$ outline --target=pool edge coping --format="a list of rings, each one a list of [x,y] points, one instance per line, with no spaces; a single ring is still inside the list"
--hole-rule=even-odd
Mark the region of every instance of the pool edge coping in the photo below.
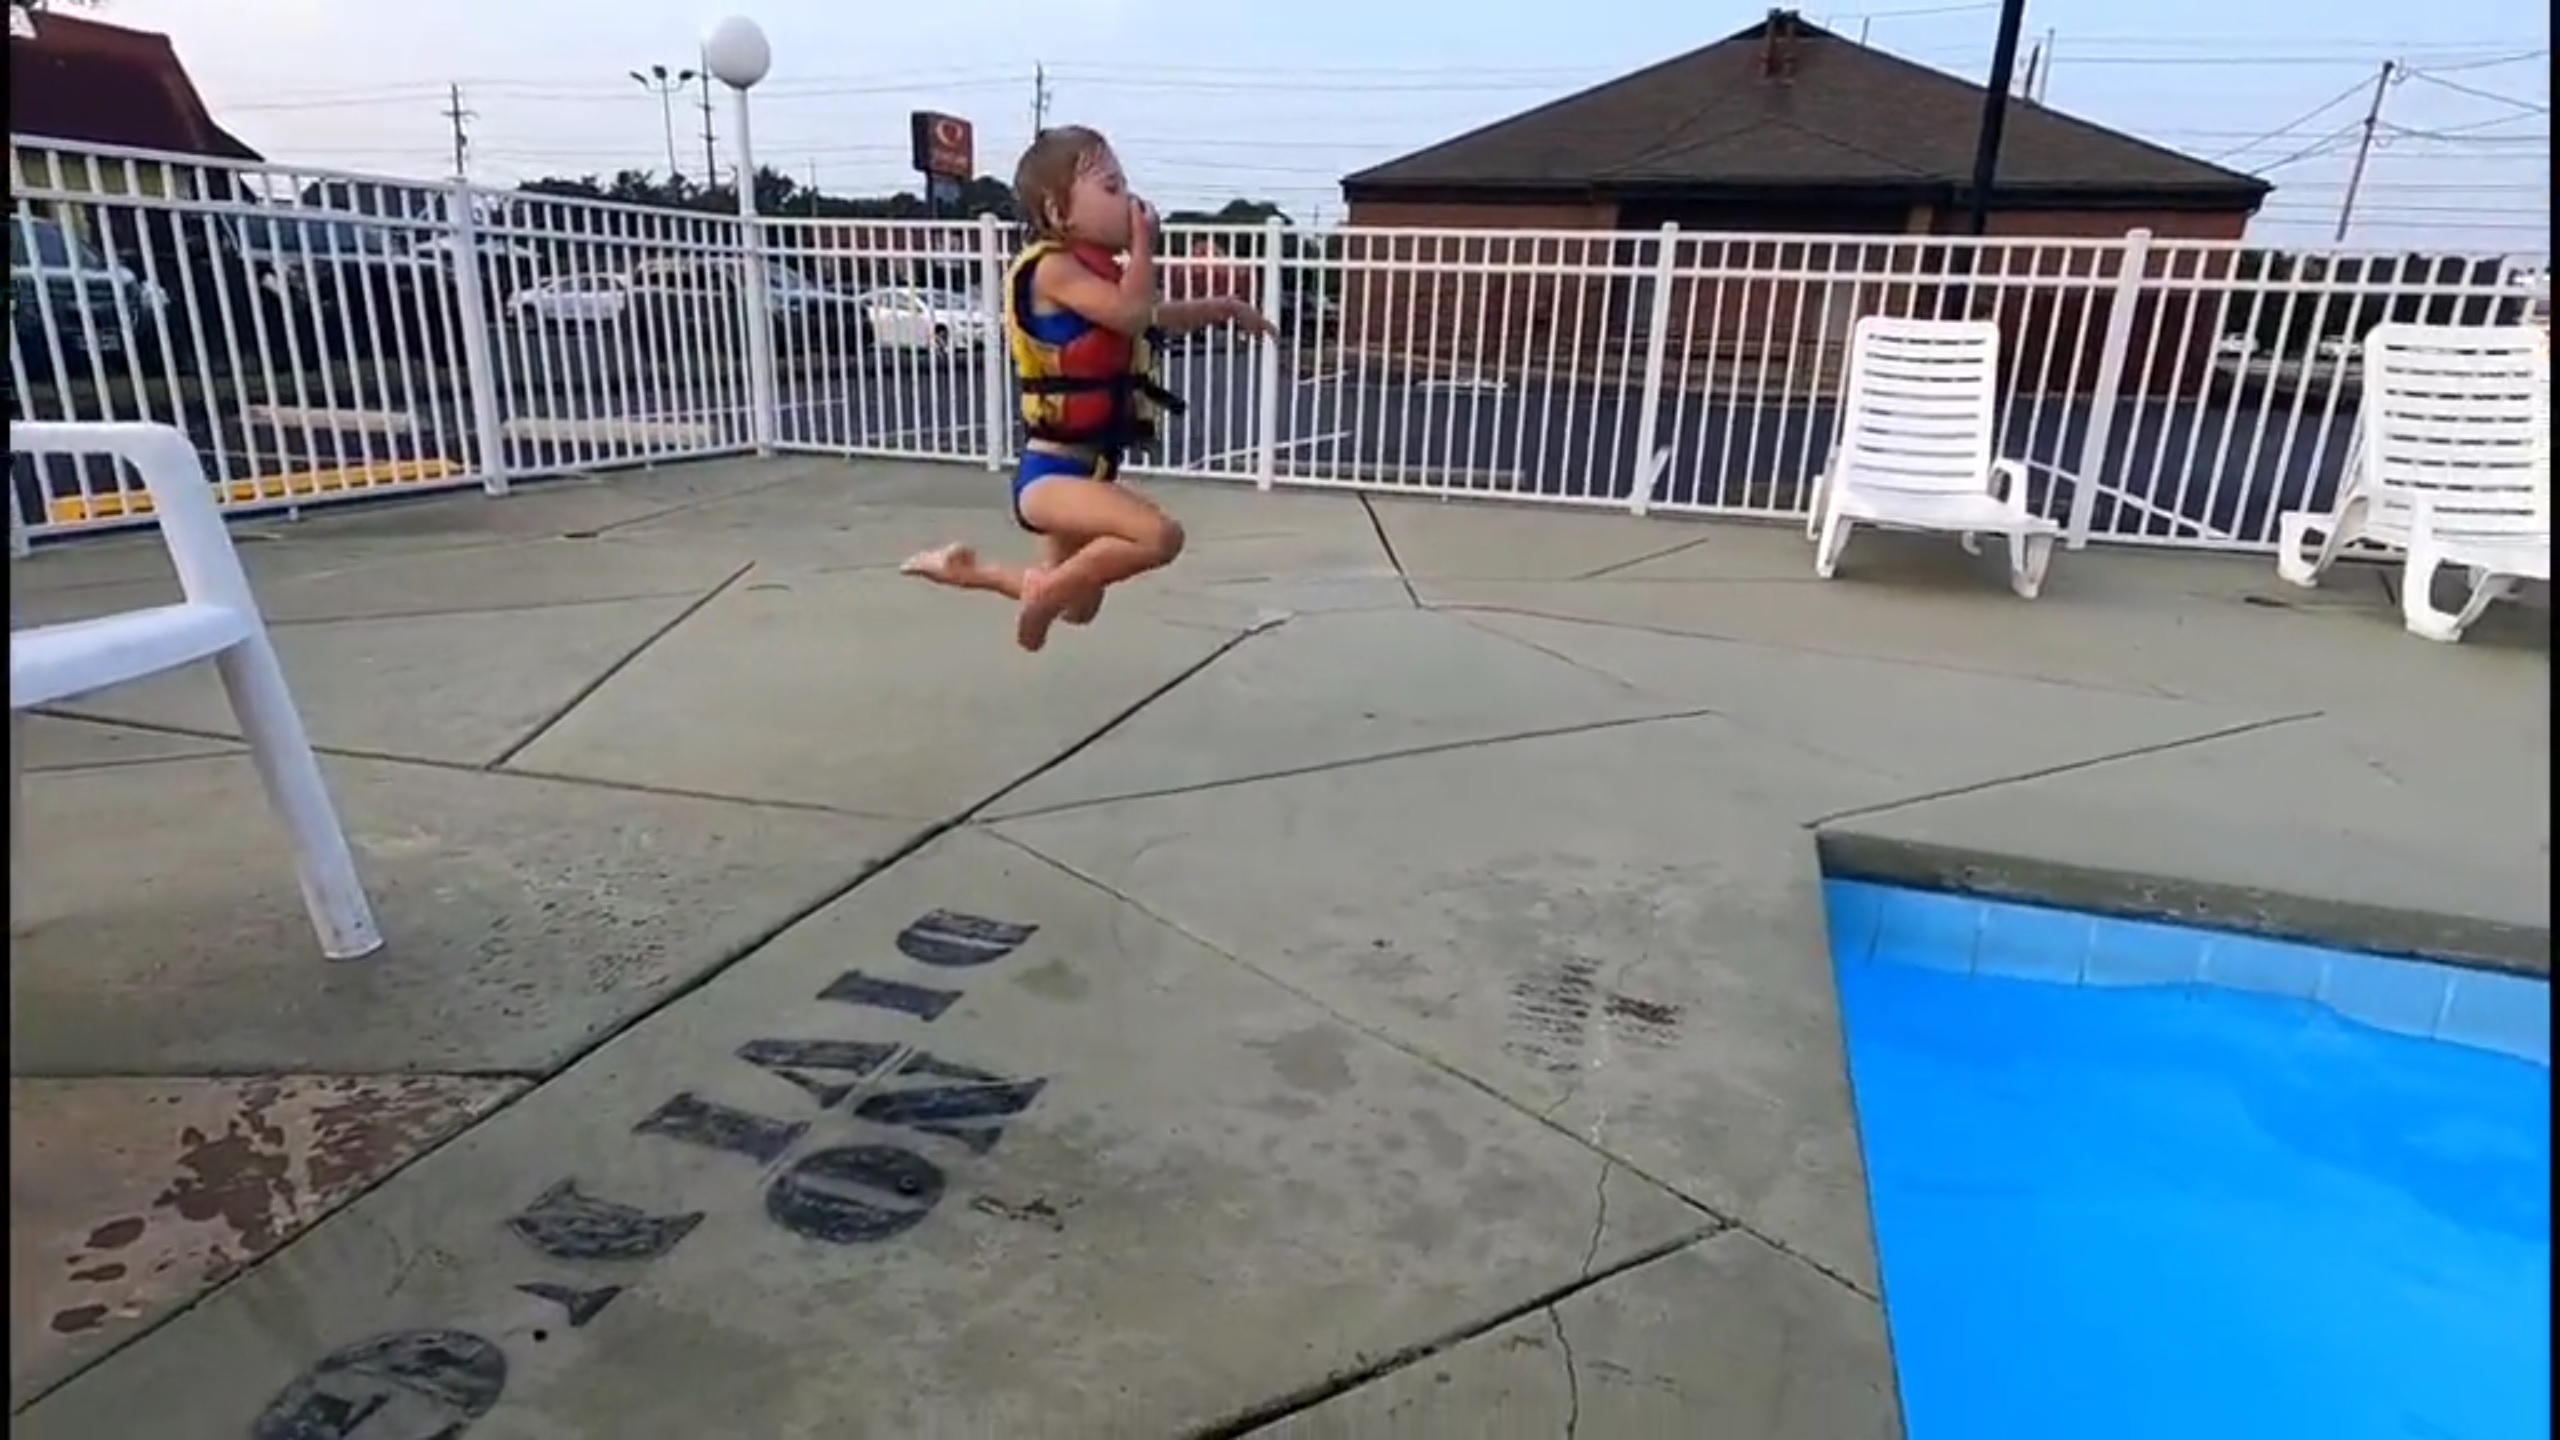
[[[1991,901],[2082,911],[2117,919],[2167,923],[2379,955],[2406,957],[2545,980],[2551,979],[2550,931],[2477,917],[2374,904],[2141,870],[2114,869],[1944,842],[1874,834],[1836,825],[1814,829],[1815,852],[1824,877],[1951,892]]]

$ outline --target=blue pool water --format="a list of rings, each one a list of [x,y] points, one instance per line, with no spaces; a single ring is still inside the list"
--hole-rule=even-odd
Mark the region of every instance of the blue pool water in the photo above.
[[[1910,1440],[2547,1440],[2551,1433],[2549,1000],[2547,983],[1835,881],[1828,890],[1851,1070]]]

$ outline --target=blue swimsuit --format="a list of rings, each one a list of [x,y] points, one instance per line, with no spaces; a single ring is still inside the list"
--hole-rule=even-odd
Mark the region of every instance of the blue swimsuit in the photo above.
[[[1121,467],[1121,455],[1114,449],[1075,450],[1072,454],[1033,447],[1050,442],[1034,442],[1025,444],[1011,487],[1011,504],[1016,523],[1027,532],[1040,533],[1023,515],[1022,498],[1028,489],[1043,480],[1059,477],[1112,481]],[[1078,339],[1094,328],[1092,321],[1067,311],[1044,315],[1037,312],[1027,293],[1016,296],[1015,315],[1031,339],[1045,345],[1062,347]],[[1027,291],[1031,268],[1025,267],[1021,286]]]

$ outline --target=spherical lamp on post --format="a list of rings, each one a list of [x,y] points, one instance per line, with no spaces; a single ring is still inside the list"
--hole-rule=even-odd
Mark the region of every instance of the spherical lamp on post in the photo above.
[[[748,91],[770,73],[773,52],[764,33],[754,21],[733,15],[715,22],[704,36],[701,53],[705,70],[733,91],[736,146],[735,190],[744,246],[743,280],[753,442],[760,455],[773,453],[778,412],[771,334],[773,289],[768,278],[764,239],[755,197],[757,169],[753,155]]]

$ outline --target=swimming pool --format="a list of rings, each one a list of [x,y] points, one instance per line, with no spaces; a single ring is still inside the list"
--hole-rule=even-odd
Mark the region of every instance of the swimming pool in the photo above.
[[[2551,1435],[2549,992],[2546,981],[1835,880],[1825,886],[1893,1346],[1911,1440],[2540,1440]]]

